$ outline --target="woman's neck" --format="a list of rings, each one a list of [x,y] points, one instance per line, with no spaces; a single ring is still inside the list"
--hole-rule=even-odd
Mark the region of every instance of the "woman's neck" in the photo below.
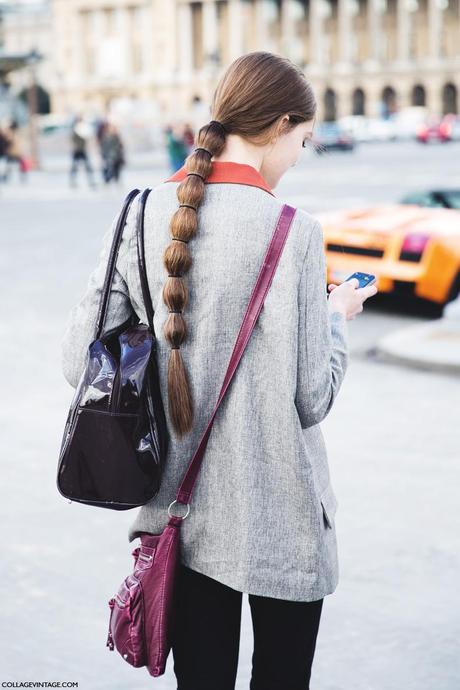
[[[212,161],[229,162],[233,162],[250,165],[260,172],[263,163],[264,151],[262,147],[249,144],[245,142],[237,135],[228,134],[225,146],[219,156],[213,156]]]

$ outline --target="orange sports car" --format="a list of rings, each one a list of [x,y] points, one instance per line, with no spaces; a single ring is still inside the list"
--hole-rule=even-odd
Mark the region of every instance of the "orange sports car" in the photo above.
[[[340,283],[352,273],[358,271],[375,274],[379,292],[411,295],[443,305],[455,298],[460,292],[460,210],[421,207],[417,205],[396,204],[392,205],[378,205],[358,209],[319,213],[314,214],[322,223],[327,261],[327,282]]]

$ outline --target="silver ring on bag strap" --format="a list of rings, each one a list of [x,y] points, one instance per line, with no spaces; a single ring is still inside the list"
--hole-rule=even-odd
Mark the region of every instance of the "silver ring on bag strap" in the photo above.
[[[173,517],[170,511],[171,507],[176,503],[178,503],[177,499],[176,499],[172,501],[168,508],[168,513],[169,517]],[[183,519],[184,519],[189,515],[190,509],[190,505],[191,504],[187,503],[187,513],[183,516],[174,516],[175,517],[179,517]]]

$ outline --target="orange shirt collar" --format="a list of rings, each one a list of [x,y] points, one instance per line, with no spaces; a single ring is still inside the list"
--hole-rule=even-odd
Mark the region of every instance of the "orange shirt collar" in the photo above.
[[[275,196],[266,181],[257,169],[250,165],[231,161],[212,161],[212,169],[210,174],[207,178],[205,183],[235,183],[258,187],[265,190],[273,196]],[[186,176],[185,164],[164,182],[177,181],[182,181]]]

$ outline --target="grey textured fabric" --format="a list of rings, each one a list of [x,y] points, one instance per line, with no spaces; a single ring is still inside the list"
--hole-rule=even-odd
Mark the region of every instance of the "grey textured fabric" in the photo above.
[[[296,601],[312,601],[334,592],[339,577],[335,523],[337,501],[331,482],[325,443],[319,424],[329,412],[341,386],[348,362],[348,324],[342,313],[330,311],[326,289],[326,266],[321,225],[310,213],[297,209],[274,279],[243,357],[218,411],[192,499],[190,513],[181,526],[182,563],[241,592]],[[170,349],[161,329],[168,315],[161,293],[167,275],[161,257],[170,240],[169,222],[178,205],[176,180],[155,186],[146,205],[145,238],[148,277],[155,314],[160,380],[171,437],[165,473],[159,495],[138,510],[127,535],[131,543],[141,531],[160,533],[167,521],[167,507],[171,503],[216,402],[239,327],[283,202],[260,187],[231,183],[206,184],[204,199],[198,209],[198,232],[188,245],[194,262],[186,276],[190,297],[184,313],[189,335],[180,348],[191,383],[195,407],[195,429],[180,441],[169,422],[167,392],[167,365]],[[96,317],[115,220],[104,235],[102,250],[85,292],[69,314],[62,342],[62,365],[65,378],[75,388],[85,365],[87,347],[94,337]],[[125,227],[109,309],[108,328],[123,322],[133,308],[146,323],[137,268],[135,229],[136,198]]]

